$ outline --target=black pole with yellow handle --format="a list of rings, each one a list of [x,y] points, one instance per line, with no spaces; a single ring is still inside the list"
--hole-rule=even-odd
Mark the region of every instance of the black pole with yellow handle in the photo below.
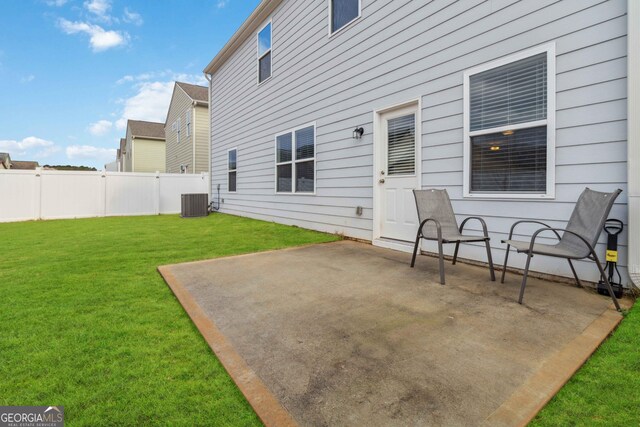
[[[608,237],[607,241],[606,262],[605,271],[608,271],[608,278],[614,293],[617,298],[621,298],[623,295],[623,288],[621,284],[621,275],[617,267],[618,257],[618,236],[624,229],[623,222],[617,219],[607,219],[604,226],[604,229]],[[609,296],[609,291],[602,279],[598,283],[597,290],[600,294]],[[613,279],[617,273],[617,282]]]

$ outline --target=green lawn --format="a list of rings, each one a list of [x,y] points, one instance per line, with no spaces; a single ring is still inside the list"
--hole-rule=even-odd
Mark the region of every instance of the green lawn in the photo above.
[[[335,236],[263,222],[217,214],[201,219],[181,219],[176,216],[135,217],[0,224],[0,405],[64,405],[68,425],[186,425],[260,425],[259,421],[156,270],[159,265],[335,240]]]
[[[258,419],[212,353],[156,270],[159,265],[335,240],[337,237],[300,229],[230,216],[216,214],[204,219],[181,219],[175,216],[113,218],[0,224],[0,405],[64,405],[68,425],[241,425],[260,425]],[[611,338],[535,420],[534,425],[546,426],[569,425],[640,425],[640,313],[634,308]]]

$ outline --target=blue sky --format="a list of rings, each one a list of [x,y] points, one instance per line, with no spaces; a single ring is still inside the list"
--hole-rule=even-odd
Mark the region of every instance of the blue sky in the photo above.
[[[0,152],[9,152],[13,160],[36,160],[43,164],[68,164],[94,166],[99,169],[114,159],[119,137],[124,137],[126,118],[164,122],[174,80],[206,85],[202,70],[258,4],[260,0],[0,0]]]

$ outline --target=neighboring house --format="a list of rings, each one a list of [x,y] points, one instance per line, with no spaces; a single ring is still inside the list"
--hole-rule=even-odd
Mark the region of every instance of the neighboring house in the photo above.
[[[123,172],[145,172],[149,173],[158,172],[165,172],[165,160],[166,154],[164,124],[151,122],[141,121],[129,120],[127,124],[127,130],[124,149],[122,153]]]
[[[9,153],[0,153],[0,170],[3,170],[10,169],[11,165],[11,159]]]
[[[412,190],[418,188],[447,188],[457,215],[478,215],[487,219],[495,260],[502,263],[507,235],[512,224],[521,219],[541,220],[557,227],[565,226],[578,197],[586,186],[603,191],[624,190],[610,214],[628,225],[620,241],[621,267],[626,268],[629,253],[632,278],[640,272],[638,217],[640,213],[639,93],[640,3],[634,0],[526,1],[478,1],[264,0],[207,67],[211,95],[212,193],[221,188],[221,211],[369,240],[376,244],[408,251],[418,226]],[[571,277],[567,261],[534,257],[532,270]],[[581,276],[593,280],[599,276],[593,262],[580,261],[577,267]],[[461,257],[485,260],[482,247],[461,247]],[[522,227],[519,238],[530,235],[534,227]],[[596,249],[603,255],[605,237]],[[523,255],[513,260],[525,264]]]
[[[36,161],[16,161],[12,160],[10,169],[19,170],[34,170],[39,167],[40,167],[39,163]]]
[[[115,161],[104,165],[104,170],[110,172],[118,172],[118,163],[119,162]]]
[[[166,173],[194,173],[209,172],[209,158],[210,154],[209,145],[208,92],[208,87],[199,86],[180,82],[176,82],[174,88],[165,124],[166,146]]]
[[[117,150],[117,156],[116,160],[118,167],[118,171],[123,173],[124,169],[124,160],[126,152],[126,138],[121,138],[119,142],[119,147]]]

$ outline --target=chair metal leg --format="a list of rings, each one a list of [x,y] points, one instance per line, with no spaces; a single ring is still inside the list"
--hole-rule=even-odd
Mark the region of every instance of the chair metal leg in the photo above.
[[[442,286],[443,285],[445,284],[444,265],[443,243],[441,239],[440,240],[438,241],[439,261],[440,282]]]
[[[609,292],[617,311],[621,311],[621,309],[617,298],[614,293],[610,283],[600,262],[593,248],[590,248],[594,261],[595,261],[600,272],[600,274]]]
[[[421,235],[420,230],[417,234],[416,240],[415,242],[413,254],[411,264],[411,268],[413,268],[414,267],[418,249],[421,237]]]
[[[582,284],[579,278],[571,260],[569,259],[567,259],[574,277],[579,287],[582,287]]]
[[[530,265],[531,257],[532,259],[533,255],[530,251],[527,254],[527,260],[526,265],[524,271],[522,283],[518,301],[519,304],[522,304],[525,289]]]
[[[485,243],[487,252],[487,256],[490,272],[491,281],[495,281],[495,273],[493,263],[491,250],[489,240],[485,240]]]
[[[504,283],[507,266],[508,258],[510,249],[510,245],[508,244],[507,246],[503,268],[501,276],[501,283]]]
[[[457,260],[458,253],[460,244],[460,242],[456,242],[453,256],[452,265],[455,265]]]

